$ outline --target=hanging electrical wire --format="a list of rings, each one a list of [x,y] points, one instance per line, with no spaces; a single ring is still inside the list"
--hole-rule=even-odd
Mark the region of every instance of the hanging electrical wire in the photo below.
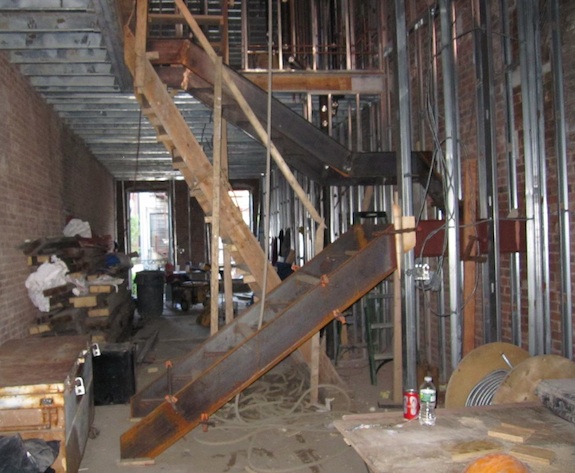
[[[266,127],[267,136],[266,151],[265,193],[264,208],[264,264],[260,310],[260,314],[258,324],[258,330],[262,328],[265,308],[265,298],[267,290],[267,280],[269,255],[270,227],[270,203],[271,181],[270,177],[271,171],[271,117],[272,95],[273,40],[273,21],[272,0],[268,0],[268,60],[267,83],[268,90],[267,94]]]

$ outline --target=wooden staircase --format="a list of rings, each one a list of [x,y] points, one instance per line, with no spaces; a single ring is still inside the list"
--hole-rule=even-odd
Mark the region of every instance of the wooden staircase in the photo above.
[[[143,112],[156,129],[158,138],[172,154],[174,167],[180,170],[193,194],[208,217],[213,213],[212,202],[215,186],[221,187],[220,233],[236,264],[250,276],[247,280],[259,301],[265,286],[267,292],[263,310],[258,302],[212,336],[198,348],[173,363],[162,376],[136,394],[131,402],[132,416],[143,418],[121,437],[121,459],[154,458],[195,427],[246,387],[286,357],[303,346],[317,332],[391,273],[396,267],[395,234],[392,227],[355,226],[282,283],[273,267],[266,260],[262,249],[227,192],[232,187],[223,176],[215,183],[212,165],[178,109],[151,61],[157,54],[145,50],[146,38],[126,27],[124,38],[125,61],[135,79],[135,93]],[[328,371],[336,372],[323,352],[320,363]],[[146,2],[137,2],[142,10]]]
[[[257,298],[261,297],[263,284],[265,259],[263,251],[253,234],[243,220],[241,213],[227,192],[231,187],[228,181],[222,177],[217,184],[213,182],[212,166],[202,147],[198,142],[148,58],[141,61],[143,63],[141,85],[136,87],[136,96],[141,104],[143,112],[157,130],[158,138],[166,147],[172,156],[174,167],[180,170],[193,194],[202,208],[206,216],[212,215],[212,201],[214,185],[221,185],[221,206],[220,229],[222,240],[231,248],[231,255],[238,267],[251,275],[247,281]],[[130,29],[125,27],[125,61],[132,74],[136,76],[136,40]],[[280,279],[269,262],[266,285],[268,289],[273,289],[280,283]]]
[[[121,459],[154,458],[202,422],[223,405],[295,350],[396,269],[396,235],[393,226],[378,226],[356,225],[348,231],[267,295],[260,329],[260,302],[253,305],[196,349],[172,363],[172,367],[163,375],[137,393],[131,401],[132,415],[144,417],[121,436]]]

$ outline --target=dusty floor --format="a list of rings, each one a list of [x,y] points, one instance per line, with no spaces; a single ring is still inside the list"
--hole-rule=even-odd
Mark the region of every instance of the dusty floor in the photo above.
[[[338,372],[349,387],[348,392],[327,388],[326,397],[334,398],[330,411],[308,405],[301,374],[294,371],[289,363],[280,365],[249,388],[233,403],[226,405],[210,418],[216,424],[205,432],[198,427],[156,458],[152,464],[127,464],[120,461],[120,435],[131,427],[129,404],[96,406],[94,426],[100,434],[88,441],[80,471],[113,473],[126,471],[215,473],[220,472],[285,473],[296,471],[343,473],[368,471],[365,464],[353,449],[345,444],[340,434],[334,429],[332,421],[347,413],[379,410],[378,403],[387,403],[386,397],[392,388],[390,383],[392,364],[385,365],[378,373],[378,385],[373,387],[370,383],[367,360],[356,354],[338,363]],[[188,314],[167,307],[161,318],[148,322],[159,329],[159,336],[153,350],[149,352],[144,363],[137,365],[137,386],[143,386],[158,376],[167,360],[172,360],[192,349],[208,337],[209,329],[196,324],[198,307],[194,306]]]

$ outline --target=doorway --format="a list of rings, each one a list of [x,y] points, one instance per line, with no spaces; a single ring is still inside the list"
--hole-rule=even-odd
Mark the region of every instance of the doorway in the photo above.
[[[137,252],[139,256],[133,260],[134,264],[132,270],[133,274],[143,270],[163,270],[168,262],[172,260],[172,228],[170,214],[170,199],[167,191],[129,191],[128,196],[129,226],[128,231],[128,252]]]

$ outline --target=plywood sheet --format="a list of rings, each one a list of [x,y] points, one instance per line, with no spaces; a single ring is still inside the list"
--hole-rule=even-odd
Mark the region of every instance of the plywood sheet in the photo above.
[[[523,454],[522,460],[529,465],[532,473],[544,473],[573,471],[572,454],[575,449],[575,425],[555,416],[545,407],[536,402],[510,405],[451,409],[437,409],[437,424],[432,427],[422,426],[416,421],[408,422],[403,419],[402,412],[365,414],[347,416],[334,423],[347,442],[354,448],[373,473],[406,473],[416,471],[432,471],[436,473],[461,473],[473,458],[487,453],[491,442],[500,444],[502,452]],[[503,439],[489,438],[488,431],[499,428],[503,425],[533,430],[523,445]]]

